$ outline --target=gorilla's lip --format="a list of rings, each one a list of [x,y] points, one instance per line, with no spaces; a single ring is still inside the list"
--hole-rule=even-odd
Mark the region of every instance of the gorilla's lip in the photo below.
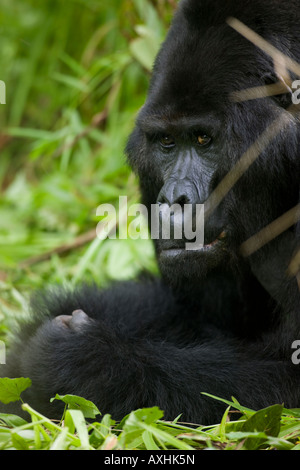
[[[187,250],[185,247],[171,247],[164,249],[162,249],[161,254],[161,255],[165,255],[169,257],[177,256],[183,253],[202,253],[214,251],[218,249],[222,246],[224,246],[224,242],[227,236],[227,232],[225,230],[220,233],[220,234],[215,240],[208,244],[204,244],[201,248]]]

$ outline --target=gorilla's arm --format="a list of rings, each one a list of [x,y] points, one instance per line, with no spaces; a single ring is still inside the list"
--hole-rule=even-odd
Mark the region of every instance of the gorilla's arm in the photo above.
[[[57,394],[76,394],[93,401],[103,413],[108,412],[117,420],[136,408],[158,405],[165,411],[165,418],[173,419],[182,412],[182,419],[204,424],[218,422],[224,409],[222,404],[200,394],[206,392],[229,400],[233,396],[246,406],[258,408],[289,399],[285,406],[293,406],[297,391],[290,380],[295,372],[291,361],[283,362],[257,356],[255,351],[244,353],[242,347],[229,339],[219,337],[217,342],[192,343],[181,347],[171,340],[171,332],[166,333],[167,340],[156,338],[141,320],[141,328],[133,330],[118,321],[116,310],[111,310],[112,317],[87,317],[85,311],[89,309],[92,299],[84,306],[78,297],[79,310],[71,317],[61,316],[54,319],[48,317],[41,325],[24,330],[22,340],[9,357],[7,366],[2,366],[1,375],[31,377],[33,385],[21,396],[32,406],[51,417],[61,417],[62,410],[60,402],[56,401],[50,404],[49,399]],[[138,298],[142,306],[144,300],[131,291],[131,307],[138,316]],[[159,298],[155,289],[156,294],[152,301],[159,305],[163,315],[165,307],[163,297]],[[60,315],[71,313],[65,303]],[[108,313],[108,296],[102,306]],[[18,411],[4,405],[3,411]],[[256,390],[252,395],[249,390]],[[130,298],[130,288],[127,294]]]
[[[281,235],[266,246],[263,250],[259,250],[250,257],[250,263],[253,273],[268,292],[286,311],[299,311],[300,307],[300,293],[296,278],[289,274],[289,266],[297,247],[298,242],[293,231],[286,231]]]

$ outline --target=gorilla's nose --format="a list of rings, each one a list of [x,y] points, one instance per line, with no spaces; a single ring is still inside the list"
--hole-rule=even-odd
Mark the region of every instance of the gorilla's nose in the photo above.
[[[169,179],[165,184],[158,195],[157,202],[159,213],[159,238],[166,240],[177,240],[177,244],[183,243],[185,239],[185,231],[187,225],[191,230],[195,230],[196,218],[196,207],[199,202],[198,194],[193,184],[187,179]]]
[[[177,204],[182,207],[186,204],[195,204],[199,203],[198,196],[193,184],[189,181],[185,179],[179,180],[169,180],[163,187],[158,195],[157,202],[159,205],[163,204],[167,204],[171,207],[172,205]]]

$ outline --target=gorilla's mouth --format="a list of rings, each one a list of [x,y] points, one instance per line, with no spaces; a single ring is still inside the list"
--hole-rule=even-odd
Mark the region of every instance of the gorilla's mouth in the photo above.
[[[185,254],[190,252],[193,253],[211,253],[215,252],[220,249],[224,248],[224,244],[227,237],[227,233],[224,229],[216,239],[209,243],[205,244],[199,248],[191,249],[186,249],[186,247],[177,246],[173,245],[166,247],[162,247],[160,255],[162,256],[173,257]]]

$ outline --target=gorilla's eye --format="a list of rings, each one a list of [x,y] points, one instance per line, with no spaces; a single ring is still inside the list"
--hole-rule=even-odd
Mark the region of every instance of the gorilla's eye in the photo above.
[[[200,146],[204,146],[208,145],[211,141],[211,138],[205,134],[202,134],[197,136],[197,141]]]
[[[163,148],[171,148],[175,146],[175,141],[173,137],[169,135],[163,135],[160,139],[160,143]]]

